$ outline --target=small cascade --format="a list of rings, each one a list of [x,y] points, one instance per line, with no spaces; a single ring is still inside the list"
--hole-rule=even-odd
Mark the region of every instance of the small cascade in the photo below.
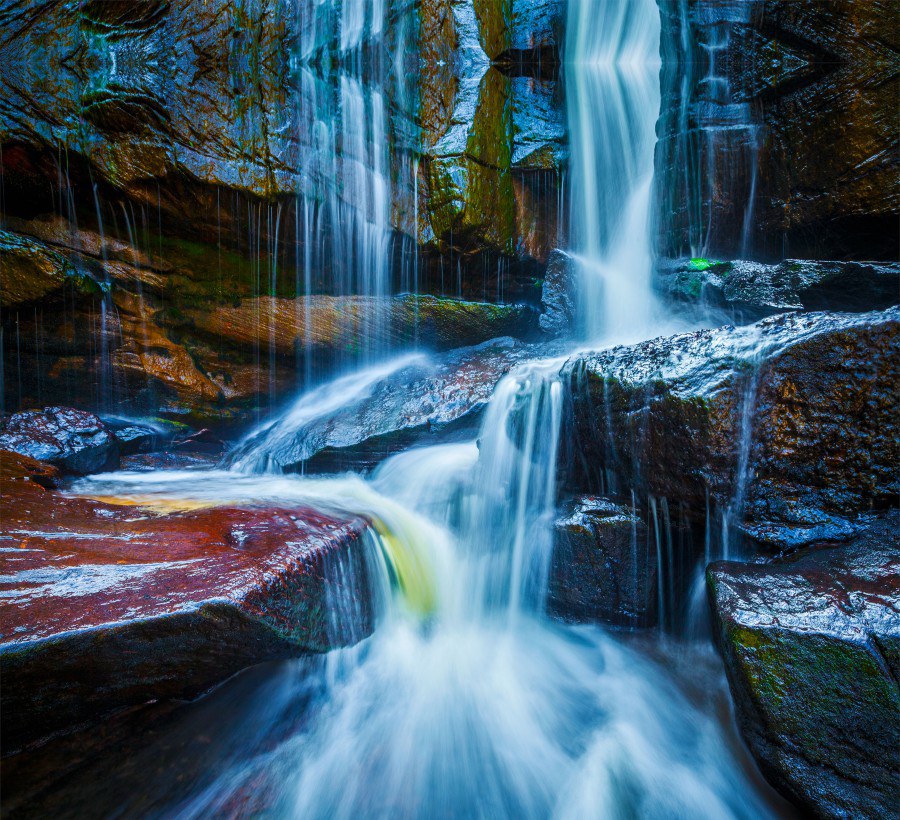
[[[337,411],[354,405],[371,395],[377,385],[393,374],[406,368],[421,366],[427,363],[427,357],[421,354],[412,354],[345,375],[305,392],[281,415],[255,429],[227,456],[226,463],[236,471],[254,473],[279,473],[284,464],[303,462],[314,453],[320,443],[316,437]]]
[[[498,385],[484,420],[479,441],[480,454],[461,529],[460,540],[483,567],[481,601],[476,605],[479,610],[506,609],[513,620],[523,610],[532,613],[542,611],[546,592],[548,568],[553,545],[552,523],[556,506],[556,472],[562,408],[562,386],[559,375],[560,362],[551,360],[533,363],[517,368]]]
[[[330,652],[299,691],[287,691],[305,715],[269,749],[228,759],[179,805],[181,817],[214,815],[249,788],[262,789],[275,815],[310,818],[419,817],[441,812],[450,816],[581,817],[588,810],[609,813],[639,811],[654,816],[717,816],[749,819],[766,816],[712,719],[699,713],[676,689],[656,682],[660,670],[599,629],[556,626],[543,616],[556,489],[556,460],[562,408],[559,360],[522,365],[501,381],[485,414],[478,441],[421,448],[392,457],[367,481],[354,476],[311,478],[214,471],[198,483],[196,473],[114,474],[82,481],[79,491],[177,508],[179,504],[292,503],[341,514],[364,516],[371,524],[372,549],[365,564],[385,596],[374,635],[360,645]],[[353,638],[354,600],[340,591],[359,589],[352,562],[337,561],[331,573],[340,593],[331,601],[334,635]],[[290,411],[298,417],[311,411],[308,406]],[[662,521],[668,523],[668,509],[661,504]]]

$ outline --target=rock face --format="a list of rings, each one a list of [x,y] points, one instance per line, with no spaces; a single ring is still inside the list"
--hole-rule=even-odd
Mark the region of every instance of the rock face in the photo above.
[[[556,338],[566,335],[574,329],[576,314],[577,284],[576,279],[577,272],[574,259],[564,251],[554,250],[549,259],[542,286],[540,327],[549,337]]]
[[[425,296],[403,295],[385,299],[355,296],[316,296],[294,299],[273,299],[269,297],[243,300],[238,305],[218,305],[211,308],[184,312],[184,325],[203,335],[235,345],[254,345],[290,353],[309,343],[312,354],[317,359],[338,357],[343,351],[357,347],[366,336],[373,337],[370,342],[376,349],[402,349],[416,342],[427,349],[443,350],[475,344],[506,335],[523,337],[533,334],[535,314],[530,307],[519,305],[498,305]]]
[[[130,247],[84,229],[71,235],[64,220],[34,220],[16,223],[41,239],[15,240],[40,260],[60,263],[47,270],[35,265],[12,283],[21,282],[17,293],[43,294],[41,300],[11,306],[4,302],[3,327],[11,343],[4,346],[6,406],[17,407],[53,402],[89,407],[106,406],[134,414],[192,414],[205,425],[240,416],[262,399],[282,398],[299,388],[298,380],[313,370],[349,364],[367,355],[415,346],[439,350],[474,344],[505,335],[527,337],[537,333],[537,314],[526,305],[502,305],[406,294],[390,297],[313,295],[294,298],[280,295],[253,296],[246,277],[225,259],[221,281],[208,280],[210,260],[201,248],[195,259],[183,248],[175,270],[138,253],[126,264]],[[4,266],[18,265],[18,255],[4,256]]]
[[[660,248],[663,255],[677,257],[688,253],[775,261],[787,257],[897,260],[896,221],[899,205],[891,147],[895,136],[896,81],[900,67],[900,45],[893,6],[888,0],[849,3],[842,0],[750,0],[741,3],[718,0],[662,0],[664,51],[670,68],[679,59],[680,69],[665,71],[669,102],[662,117],[657,155],[657,179],[666,181],[660,192]]]
[[[115,468],[118,464],[119,442],[99,417],[91,413],[70,408],[48,407],[41,411],[27,411],[15,414],[6,423],[0,435],[0,449],[11,451],[53,464],[67,472],[78,474],[87,474]]]
[[[5,452],[0,457],[3,526],[0,589],[5,603],[0,653],[3,677],[3,753],[115,711],[154,699],[194,697],[243,668],[268,659],[288,657],[304,650],[321,651],[370,629],[362,520],[339,521],[302,509],[224,507],[151,515],[136,507],[63,495],[40,486],[32,460]],[[359,603],[361,622],[330,628],[328,601],[347,594]]]
[[[551,564],[548,608],[553,614],[566,620],[600,622],[625,626],[645,626],[654,621],[657,613],[656,593],[658,564],[655,549],[648,540],[648,531],[637,511],[622,507],[600,498],[588,497],[577,500],[555,524],[555,545]]]
[[[900,264],[800,260],[788,260],[772,265],[747,261],[717,262],[704,259],[691,259],[663,264],[657,274],[657,287],[666,295],[684,301],[701,301],[715,306],[728,307],[760,315],[795,309],[816,310],[850,310],[883,309],[897,304],[900,299]]]
[[[539,348],[503,337],[474,347],[460,349],[435,360],[422,356],[407,357],[324,385],[321,389],[305,395],[281,417],[250,436],[231,454],[231,463],[243,469],[307,470],[365,468],[423,437],[474,421],[478,412],[486,406],[499,380],[516,364],[537,355]]]
[[[895,512],[849,546],[822,545],[796,560],[763,565],[748,565],[724,562],[711,565],[707,577],[717,639],[724,659],[742,732],[767,777],[788,796],[817,816],[881,818],[894,815],[900,782],[900,693],[897,682],[900,674],[900,520]]]
[[[5,308],[37,300],[61,287],[72,269],[65,258],[52,250],[21,236],[5,231],[0,231],[0,302]]]
[[[697,519],[704,517],[710,501],[731,512],[751,539],[776,550],[830,537],[847,537],[854,532],[853,517],[873,507],[890,505],[896,497],[898,353],[898,309],[865,314],[811,314],[774,317],[746,327],[705,330],[578,357],[568,362],[571,388],[572,451],[563,454],[564,462],[576,465],[570,483],[588,492],[623,492],[631,489],[685,504]]]

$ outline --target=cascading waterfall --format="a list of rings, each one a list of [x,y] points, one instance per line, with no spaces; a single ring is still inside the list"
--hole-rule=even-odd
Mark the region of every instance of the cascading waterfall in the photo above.
[[[579,268],[579,298],[578,335],[585,340],[637,341],[657,332],[655,302],[651,285],[652,252],[649,233],[654,162],[655,129],[660,109],[659,73],[660,23],[656,0],[620,0],[598,3],[588,0],[570,0],[567,30],[571,33],[566,46],[567,88],[571,148],[570,173],[572,235],[571,246]]]
[[[295,138],[303,153],[302,174],[299,183],[297,270],[297,290],[307,296],[304,320],[306,361],[312,362],[309,296],[318,293],[365,298],[366,303],[360,310],[349,310],[339,318],[355,341],[340,353],[347,366],[377,361],[387,353],[387,299],[391,293],[392,242],[391,209],[392,196],[388,110],[388,86],[396,79],[389,67],[391,56],[381,55],[376,44],[384,28],[387,13],[384,2],[348,0],[342,3],[299,4],[301,40],[298,56],[301,92],[298,96]],[[334,50],[326,59],[335,68],[336,82],[319,76],[321,51]],[[308,366],[306,386],[318,380]],[[368,44],[375,52],[371,59],[363,59]]]
[[[273,724],[286,720],[285,705],[294,701],[306,716],[273,747],[264,742],[222,762],[170,809],[179,817],[203,817],[222,812],[251,791],[265,796],[265,815],[310,818],[405,817],[494,817],[673,816],[762,817],[767,809],[753,794],[714,720],[698,711],[669,684],[659,684],[660,669],[599,629],[563,627],[543,617],[561,394],[557,368],[545,364],[524,365],[501,382],[486,414],[478,441],[410,450],[386,461],[367,482],[357,477],[309,478],[217,472],[203,474],[128,474],[93,477],[77,488],[91,495],[131,497],[146,507],[232,503],[292,503],[369,517],[382,549],[368,570],[380,575],[376,587],[394,586],[394,603],[383,608],[373,637],[356,646],[333,651],[301,676],[285,676],[277,697],[266,687],[243,708]]]
[[[270,475],[276,448],[302,447],[312,425],[343,403],[368,391],[402,360],[339,379],[301,397],[291,409],[241,446],[230,470],[177,474],[114,474],[81,481],[77,489],[85,494],[131,498],[146,506],[290,503],[368,519],[375,549],[367,555],[367,570],[382,591],[375,633],[357,645],[332,651],[317,662],[297,661],[292,673],[252,695],[245,711],[273,731],[229,755],[165,807],[163,813],[197,818],[233,812],[253,795],[264,802],[253,813],[305,818],[408,817],[759,817],[768,815],[714,719],[697,709],[652,662],[599,628],[563,626],[543,615],[551,556],[562,399],[559,361],[535,362],[515,368],[495,389],[477,440],[410,450],[388,459],[367,479],[351,475],[329,478]],[[605,340],[647,335],[655,314],[650,283],[649,219],[655,122],[659,111],[658,70],[659,17],[653,0],[571,1],[569,30],[577,34],[569,47],[574,239],[583,284],[580,336]],[[348,258],[365,269],[347,272],[368,293],[381,294],[386,263],[386,176],[370,153],[380,146],[379,103],[348,74],[340,80],[340,113],[316,122],[322,178],[333,168],[344,188],[326,198],[334,245],[349,256],[331,260],[337,275]],[[342,8],[341,42],[358,49],[365,21],[350,2]],[[335,634],[357,637],[351,625],[335,623]],[[335,124],[340,116],[343,151],[338,159]],[[320,230],[318,218],[303,219],[307,234]],[[335,611],[353,618],[353,606],[338,602]]]

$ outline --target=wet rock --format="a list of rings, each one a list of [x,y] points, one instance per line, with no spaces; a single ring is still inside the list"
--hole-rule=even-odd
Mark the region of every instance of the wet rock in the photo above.
[[[667,180],[662,196],[659,241],[665,255],[676,256],[696,247],[721,258],[745,257],[773,261],[789,257],[896,260],[896,174],[890,148],[895,132],[895,88],[900,50],[893,6],[886,0],[865,3],[836,0],[753,0],[737,3],[715,0],[663,1],[665,53],[678,55],[679,71],[673,73],[659,130],[657,178]]]
[[[68,275],[74,271],[63,256],[39,244],[6,231],[0,231],[0,303],[5,309],[36,300],[62,287]]]
[[[419,242],[428,250],[462,255],[462,262],[487,249],[514,259],[531,259],[544,263],[556,242],[560,216],[555,207],[558,170],[565,156],[565,123],[563,101],[555,82],[507,76],[485,64],[479,71],[461,76],[439,117],[435,114],[423,137],[422,189],[426,200],[420,209]]]
[[[563,30],[567,8],[567,4],[562,0],[513,0],[510,31],[510,45],[512,50],[521,54],[534,56],[545,60],[549,57],[558,57],[563,41]]]
[[[137,453],[123,457],[120,464],[121,469],[132,471],[172,470],[198,470],[214,468],[221,460],[223,455],[222,449],[186,450],[178,449],[173,451],[167,451],[143,453]]]
[[[152,513],[128,500],[92,500],[49,491],[14,474],[2,457],[3,471],[0,589],[5,606],[0,647],[3,677],[3,754],[61,731],[96,721],[111,712],[157,699],[194,697],[249,665],[306,651],[321,651],[366,632],[371,626],[363,555],[362,520],[338,521],[305,509],[220,507],[181,512]],[[329,596],[345,594],[360,603],[359,622],[330,626]]]
[[[102,419],[114,436],[119,445],[120,451],[123,456],[128,456],[143,452],[149,452],[163,447],[171,443],[182,431],[181,426],[169,423],[161,419],[148,421],[131,419],[126,417],[107,416]]]
[[[405,295],[381,299],[373,297],[353,296],[336,297],[319,295],[294,299],[274,299],[267,297],[243,300],[238,305],[216,305],[202,310],[184,311],[181,315],[188,321],[175,320],[181,326],[232,344],[259,346],[292,353],[300,346],[311,345],[315,356],[332,358],[359,345],[362,337],[376,348],[397,349],[417,343],[426,348],[443,350],[475,344],[505,335],[528,336],[534,332],[535,316],[531,307],[519,305],[498,305],[425,296]]]
[[[231,456],[231,463],[246,468],[274,468],[284,470],[325,470],[367,467],[418,440],[472,422],[487,404],[499,380],[517,364],[536,355],[539,348],[505,337],[458,350],[435,359],[420,354],[340,379],[303,396],[285,415],[250,436]]]
[[[767,778],[788,797],[816,816],[881,818],[894,815],[900,782],[900,693],[897,683],[900,666],[900,522],[896,513],[873,525],[866,534],[847,546],[821,545],[797,559],[758,566],[724,562],[711,565],[707,577],[717,639],[726,667],[741,731]]]
[[[570,359],[572,437],[562,462],[572,468],[570,484],[584,492],[621,493],[635,487],[639,492],[683,503],[701,521],[711,504],[728,511],[752,540],[778,550],[829,537],[847,538],[855,532],[854,517],[870,508],[891,505],[896,497],[898,354],[898,309],[862,314],[797,314],[772,317],[751,326],[698,331]]]
[[[30,481],[46,489],[51,489],[57,486],[60,476],[59,469],[48,463],[8,450],[0,450],[0,477],[5,482]]]
[[[884,309],[900,302],[900,264],[801,260],[788,260],[772,265],[747,261],[717,262],[704,259],[674,261],[661,266],[657,275],[657,285],[667,296],[686,301],[703,301],[714,306],[731,307],[763,315],[791,309],[819,310],[823,309],[844,310]]]
[[[576,278],[577,273],[573,257],[562,250],[556,250],[550,255],[542,287],[540,326],[542,331],[554,338],[569,334],[574,328],[576,313]]]
[[[566,620],[600,622],[624,626],[646,626],[653,622],[657,613],[656,591],[658,566],[655,549],[648,540],[648,531],[637,511],[617,505],[605,499],[594,497],[577,499],[555,523],[555,544],[551,565],[548,607],[553,614]]]
[[[26,411],[11,415],[0,433],[0,449],[12,451],[42,461],[48,462],[67,472],[78,474],[87,474],[115,468],[118,464],[119,446],[113,434],[98,416],[85,411],[61,407],[47,407],[40,411]]]

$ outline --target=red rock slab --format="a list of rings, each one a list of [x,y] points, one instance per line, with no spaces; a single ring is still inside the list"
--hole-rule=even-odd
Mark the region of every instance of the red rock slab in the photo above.
[[[368,631],[371,625],[362,547],[363,519],[340,521],[303,508],[223,507],[159,514],[134,506],[68,496],[40,485],[32,476],[39,471],[16,454],[3,453],[0,457],[0,666],[2,673],[2,748],[4,754],[63,730],[91,722],[112,711],[156,699],[193,697],[249,665],[306,651],[322,651]],[[327,601],[350,598],[361,601],[359,624],[334,626]],[[331,571],[340,560],[343,572]]]

